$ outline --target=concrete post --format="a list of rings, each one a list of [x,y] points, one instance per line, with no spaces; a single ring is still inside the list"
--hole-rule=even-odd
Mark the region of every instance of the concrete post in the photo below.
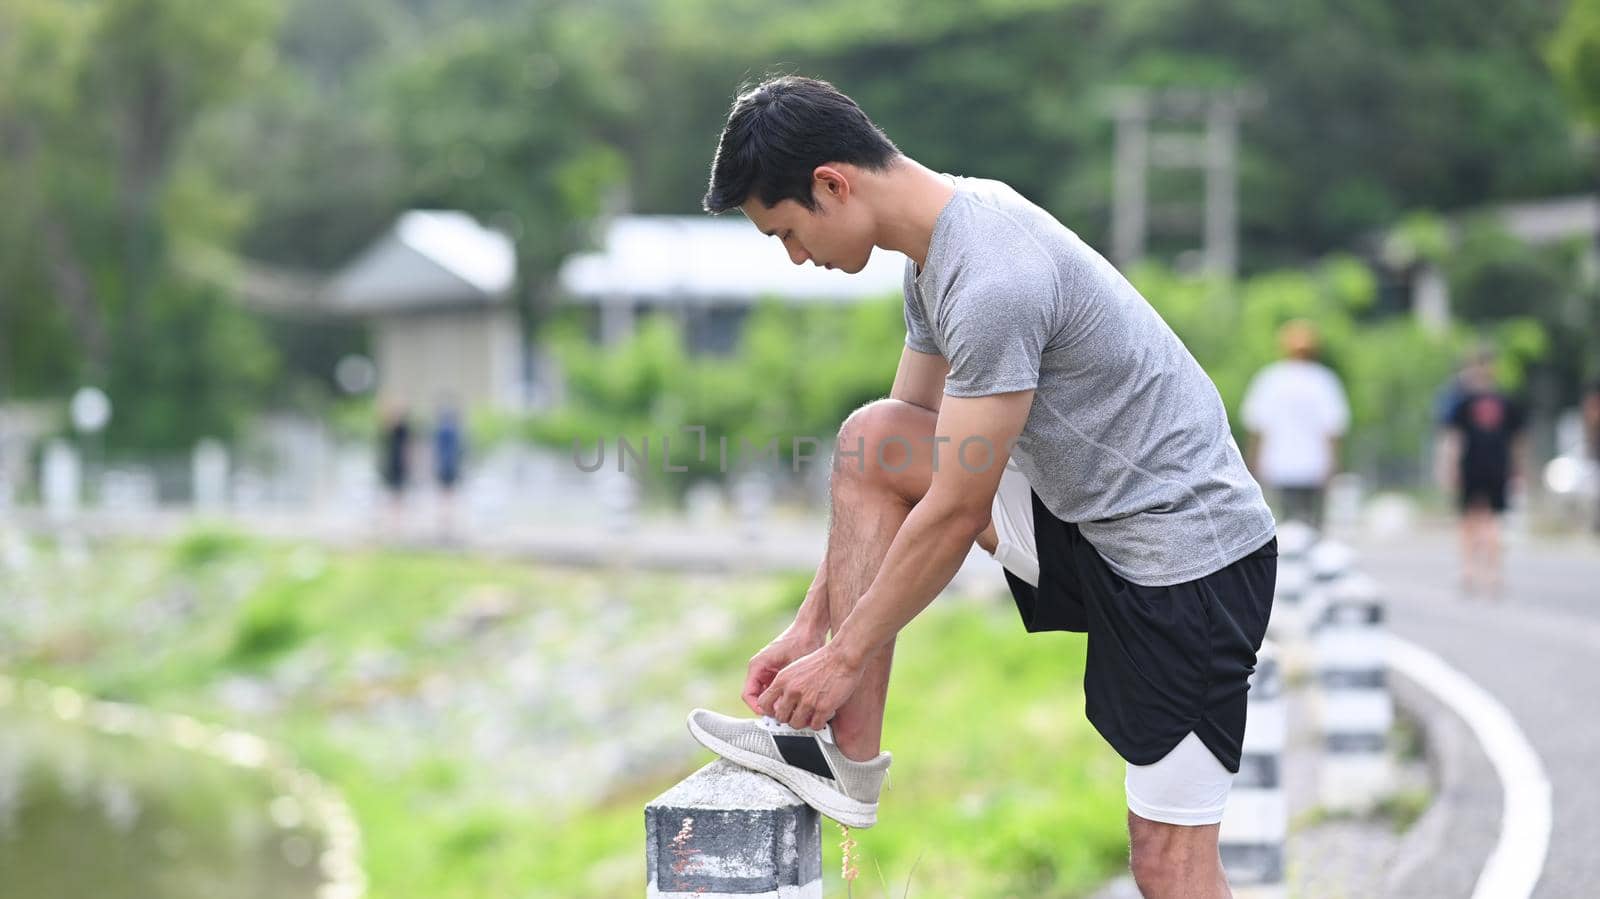
[[[1267,634],[1278,646],[1278,658],[1285,679],[1296,681],[1307,674],[1313,665],[1309,638],[1311,629],[1308,609],[1312,604],[1313,583],[1307,564],[1302,560],[1286,559],[1280,556],[1274,600]]]
[[[45,448],[42,460],[41,486],[45,507],[51,519],[59,522],[72,517],[78,510],[81,498],[82,468],[78,452],[63,440],[52,440]]]
[[[228,452],[224,444],[215,439],[206,438],[197,443],[192,453],[191,476],[191,492],[193,505],[196,509],[211,512],[221,510],[227,504],[229,468]]]
[[[1292,520],[1280,524],[1277,528],[1277,536],[1280,559],[1287,561],[1304,562],[1317,542],[1317,533],[1311,526],[1301,522]]]
[[[1328,604],[1314,642],[1321,699],[1321,723],[1324,751],[1319,790],[1321,805],[1333,810],[1369,811],[1392,787],[1391,765],[1388,753],[1388,735],[1394,721],[1392,701],[1385,682],[1386,652],[1382,601],[1376,584],[1366,576],[1352,575],[1341,580],[1330,593]]]
[[[704,767],[652,801],[645,809],[646,827],[647,899],[722,899],[756,897],[767,899],[822,899],[820,816],[790,791],[769,778],[720,759]]]
[[[1338,583],[1352,571],[1355,553],[1347,546],[1334,540],[1324,540],[1317,543],[1307,556],[1313,586],[1305,595],[1303,614],[1313,635],[1325,621],[1324,614],[1330,598]]]
[[[1282,782],[1282,759],[1287,740],[1287,714],[1282,670],[1275,645],[1263,643],[1251,681],[1247,718],[1239,772],[1235,778],[1220,831],[1220,854],[1237,899],[1282,899],[1285,895],[1285,844],[1288,828],[1288,805]]]

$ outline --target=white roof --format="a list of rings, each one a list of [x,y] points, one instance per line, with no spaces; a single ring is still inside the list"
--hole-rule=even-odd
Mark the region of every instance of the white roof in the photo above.
[[[1518,203],[1505,204],[1497,207],[1502,225],[1514,236],[1531,243],[1542,243],[1595,234],[1600,225],[1600,206],[1592,196],[1581,195]]]
[[[333,306],[349,311],[379,311],[414,307],[502,301],[515,280],[516,262],[514,246],[508,235],[482,226],[468,214],[452,211],[415,210],[404,213],[386,234],[333,277],[326,290]]]
[[[797,301],[849,302],[898,292],[902,285],[905,261],[903,254],[876,249],[864,270],[854,275],[809,265],[794,266],[779,241],[760,232],[744,217],[713,218],[704,216],[623,216],[612,221],[604,233],[603,248],[598,252],[574,255],[563,264],[558,279],[572,301],[592,303],[651,301],[674,303],[717,301],[749,304],[768,296]]]

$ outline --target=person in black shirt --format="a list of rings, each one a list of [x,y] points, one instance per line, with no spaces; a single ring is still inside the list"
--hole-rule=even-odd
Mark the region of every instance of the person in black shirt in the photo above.
[[[1519,406],[1497,389],[1492,370],[1493,356],[1481,353],[1470,361],[1461,375],[1462,389],[1446,415],[1447,453],[1443,472],[1446,482],[1454,487],[1462,515],[1463,588],[1469,593],[1481,589],[1490,595],[1498,595],[1502,586],[1499,516],[1507,509],[1509,489],[1521,478],[1523,414]]]

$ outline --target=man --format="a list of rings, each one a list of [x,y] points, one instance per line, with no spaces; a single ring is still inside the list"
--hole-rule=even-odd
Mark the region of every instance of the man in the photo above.
[[[871,826],[890,759],[879,747],[894,638],[948,583],[975,541],[1001,562],[1027,629],[1087,631],[1086,709],[1089,719],[1126,760],[1134,877],[1147,897],[1229,896],[1217,849],[1217,830],[1243,738],[1247,684],[1270,608],[1276,561],[1273,519],[1229,434],[1224,408],[1215,388],[1169,328],[1113,267],[1053,218],[999,182],[941,176],[902,154],[851,100],[825,82],[786,76],[764,83],[736,99],[718,146],[705,206],[712,213],[738,208],[763,232],[780,240],[794,262],[858,272],[876,247],[904,253],[906,341],[890,396],[855,411],[841,427],[831,484],[831,521],[825,555],[793,625],[751,659],[743,696],[762,719],[736,719],[696,709],[688,724],[697,739],[730,761],[767,773],[842,824]]]
[[[1447,415],[1441,471],[1444,481],[1455,490],[1461,515],[1462,589],[1468,596],[1480,591],[1491,598],[1498,597],[1503,588],[1499,516],[1507,510],[1509,489],[1520,477],[1525,449],[1522,442],[1523,416],[1519,407],[1497,389],[1493,369],[1494,356],[1491,351],[1481,350],[1467,362],[1460,376],[1461,392]]]
[[[1349,412],[1345,394],[1335,373],[1317,361],[1318,335],[1315,326],[1304,320],[1292,320],[1279,329],[1279,339],[1285,358],[1264,367],[1250,382],[1240,411],[1250,435],[1248,458],[1252,472],[1274,497],[1274,507],[1280,520],[1295,520],[1321,529],[1326,486],[1337,467],[1339,441],[1348,424]]]

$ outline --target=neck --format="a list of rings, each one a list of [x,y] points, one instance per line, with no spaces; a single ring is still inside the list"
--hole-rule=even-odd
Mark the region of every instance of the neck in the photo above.
[[[955,192],[954,185],[943,176],[902,155],[886,172],[877,177],[879,182],[874,212],[879,223],[875,237],[875,244],[884,249],[900,252],[913,260],[919,270],[925,265],[934,228],[940,214]]]

